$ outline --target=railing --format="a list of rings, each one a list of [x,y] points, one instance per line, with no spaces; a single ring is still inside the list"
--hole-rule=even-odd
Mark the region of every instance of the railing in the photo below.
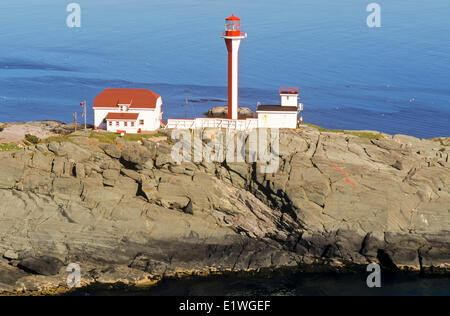
[[[195,122],[195,120],[177,119],[168,119],[168,121],[166,125],[166,128],[186,129],[190,129],[194,128]]]
[[[241,30],[237,36],[237,33],[233,34],[234,33],[231,33],[227,35],[227,31],[221,33],[221,37],[242,37],[246,38],[247,37],[247,33],[246,33],[242,31]],[[239,31],[235,31],[233,32],[237,32]]]
[[[297,87],[281,87],[280,90],[280,94],[298,94],[299,92],[299,88]]]
[[[184,129],[207,128],[220,128],[242,130],[248,130],[253,129],[258,127],[258,120],[255,118],[248,118],[244,120],[237,120],[217,118],[198,118],[194,119],[168,119],[167,123],[166,128],[173,129]]]

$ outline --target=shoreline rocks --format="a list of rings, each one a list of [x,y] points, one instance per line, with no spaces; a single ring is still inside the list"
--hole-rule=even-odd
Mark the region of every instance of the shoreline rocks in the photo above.
[[[208,110],[205,114],[207,117],[214,118],[227,118],[228,116],[228,107],[224,106],[226,107],[214,107]],[[256,117],[256,113],[255,113],[248,108],[244,107],[239,107],[238,111],[238,115],[239,119],[251,118]]]

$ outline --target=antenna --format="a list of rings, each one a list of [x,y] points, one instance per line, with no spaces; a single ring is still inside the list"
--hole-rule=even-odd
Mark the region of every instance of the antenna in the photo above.
[[[185,99],[185,119],[187,119],[187,114],[188,98],[188,94],[189,90],[187,88],[185,91],[186,96]]]
[[[86,104],[86,100],[85,100],[81,102],[80,105],[83,109],[82,113],[82,117],[84,117],[84,127],[85,131],[87,127],[86,119],[87,121]]]

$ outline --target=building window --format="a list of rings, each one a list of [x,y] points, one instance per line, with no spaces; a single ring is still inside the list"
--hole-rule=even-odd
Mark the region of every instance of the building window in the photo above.
[[[112,126],[112,121],[110,121],[108,122],[109,126]]]
[[[135,122],[131,122],[131,127],[134,127],[135,126]]]
[[[139,124],[142,125],[144,125],[144,120],[139,120]]]
[[[119,121],[116,121],[116,125],[118,128],[119,125]]]
[[[124,124],[125,128],[126,127],[128,126],[128,122],[125,121]]]

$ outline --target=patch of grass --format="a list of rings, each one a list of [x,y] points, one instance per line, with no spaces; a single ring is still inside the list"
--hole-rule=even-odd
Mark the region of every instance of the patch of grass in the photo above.
[[[149,134],[144,136],[149,136],[146,138],[157,137],[167,137],[167,135],[163,133],[158,133],[158,132],[154,134]]]
[[[23,149],[14,144],[8,143],[0,143],[0,151],[9,151],[16,150],[20,150]]]
[[[383,135],[379,133],[370,132],[358,131],[348,131],[344,130],[328,129],[312,124],[308,123],[304,123],[304,125],[305,125],[315,128],[321,132],[339,133],[352,135],[368,139],[378,139],[383,138]]]
[[[349,134],[360,137],[360,138],[364,138],[372,140],[376,140],[380,139],[384,137],[381,133],[377,133],[358,131],[345,131],[346,134]]]
[[[42,143],[59,142],[70,142],[70,135],[58,135],[54,136],[51,136],[47,138],[41,140]]]
[[[116,139],[120,138],[126,141],[135,142],[139,141],[145,138],[146,139],[154,137],[167,136],[165,135],[160,133],[150,134],[125,134],[125,136],[121,137],[120,134],[109,132],[91,132],[89,138],[97,139],[100,141],[98,142],[107,143],[115,143]]]
[[[105,132],[91,132],[91,135],[90,133],[89,138],[96,139],[100,142],[103,143],[114,143],[116,138],[119,136],[119,135],[115,133]]]
[[[149,135],[133,134],[127,134],[122,137],[122,138],[127,141],[132,141],[136,142],[143,139],[144,138],[148,138]]]
[[[136,141],[140,140],[144,138],[147,139],[155,137],[165,137],[166,135],[160,133],[156,133],[154,134],[126,134],[124,137],[125,140],[130,141]]]

